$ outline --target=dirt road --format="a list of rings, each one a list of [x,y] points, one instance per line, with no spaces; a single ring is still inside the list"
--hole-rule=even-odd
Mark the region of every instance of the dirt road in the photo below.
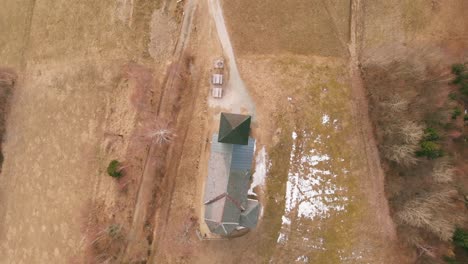
[[[227,59],[229,72],[228,79],[223,100],[210,99],[210,105],[230,109],[231,112],[236,113],[247,113],[255,117],[255,105],[248,91],[248,90],[239,73],[234,52],[225,23],[222,7],[219,0],[208,0],[210,13],[214,20],[218,37],[225,55]]]
[[[377,208],[375,217],[378,218],[382,232],[382,236],[391,241],[396,241],[396,232],[394,224],[391,219],[387,200],[385,195],[384,186],[384,172],[381,166],[379,152],[377,148],[377,143],[373,131],[373,127],[370,120],[366,92],[361,75],[359,66],[359,62],[358,35],[362,33],[362,29],[358,27],[362,22],[362,7],[361,0],[351,0],[351,7],[350,34],[350,39],[348,47],[350,56],[349,59],[350,83],[353,94],[354,105],[353,110],[354,121],[359,125],[361,136],[364,140],[365,148],[365,156],[367,159],[367,172],[362,179],[363,185],[366,185],[370,203],[373,203],[372,207]]]

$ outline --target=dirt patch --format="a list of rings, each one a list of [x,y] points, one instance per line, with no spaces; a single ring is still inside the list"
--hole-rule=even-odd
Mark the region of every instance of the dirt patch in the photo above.
[[[176,42],[177,24],[172,17],[156,9],[152,15],[151,22],[151,40],[148,48],[150,54],[153,59],[160,61],[164,61],[169,59],[174,49],[175,43]]]

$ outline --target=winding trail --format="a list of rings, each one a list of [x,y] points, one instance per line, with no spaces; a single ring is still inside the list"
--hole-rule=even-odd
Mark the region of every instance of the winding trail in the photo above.
[[[229,64],[229,77],[224,98],[221,100],[210,100],[211,106],[229,107],[233,113],[241,113],[244,108],[248,113],[253,116],[255,115],[255,105],[243,81],[240,76],[239,70],[238,70],[233,49],[226,26],[221,5],[219,0],[208,0],[210,12],[214,20],[219,39]]]

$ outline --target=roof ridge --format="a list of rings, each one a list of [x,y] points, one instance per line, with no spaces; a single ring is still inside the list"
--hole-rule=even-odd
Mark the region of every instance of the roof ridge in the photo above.
[[[226,192],[226,198],[232,202],[239,210],[244,211],[245,211],[245,209],[241,204],[241,203],[232,197],[228,194]]]
[[[204,205],[207,205],[217,201],[223,198],[228,195],[226,192],[223,193],[205,202]]]

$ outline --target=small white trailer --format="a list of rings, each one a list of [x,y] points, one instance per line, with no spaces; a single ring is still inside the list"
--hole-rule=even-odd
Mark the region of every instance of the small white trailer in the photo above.
[[[212,77],[212,84],[217,85],[222,85],[223,83],[223,75],[221,74],[213,74]]]
[[[223,94],[223,90],[222,87],[216,87],[216,86],[212,88],[212,97],[215,98],[222,98]]]

